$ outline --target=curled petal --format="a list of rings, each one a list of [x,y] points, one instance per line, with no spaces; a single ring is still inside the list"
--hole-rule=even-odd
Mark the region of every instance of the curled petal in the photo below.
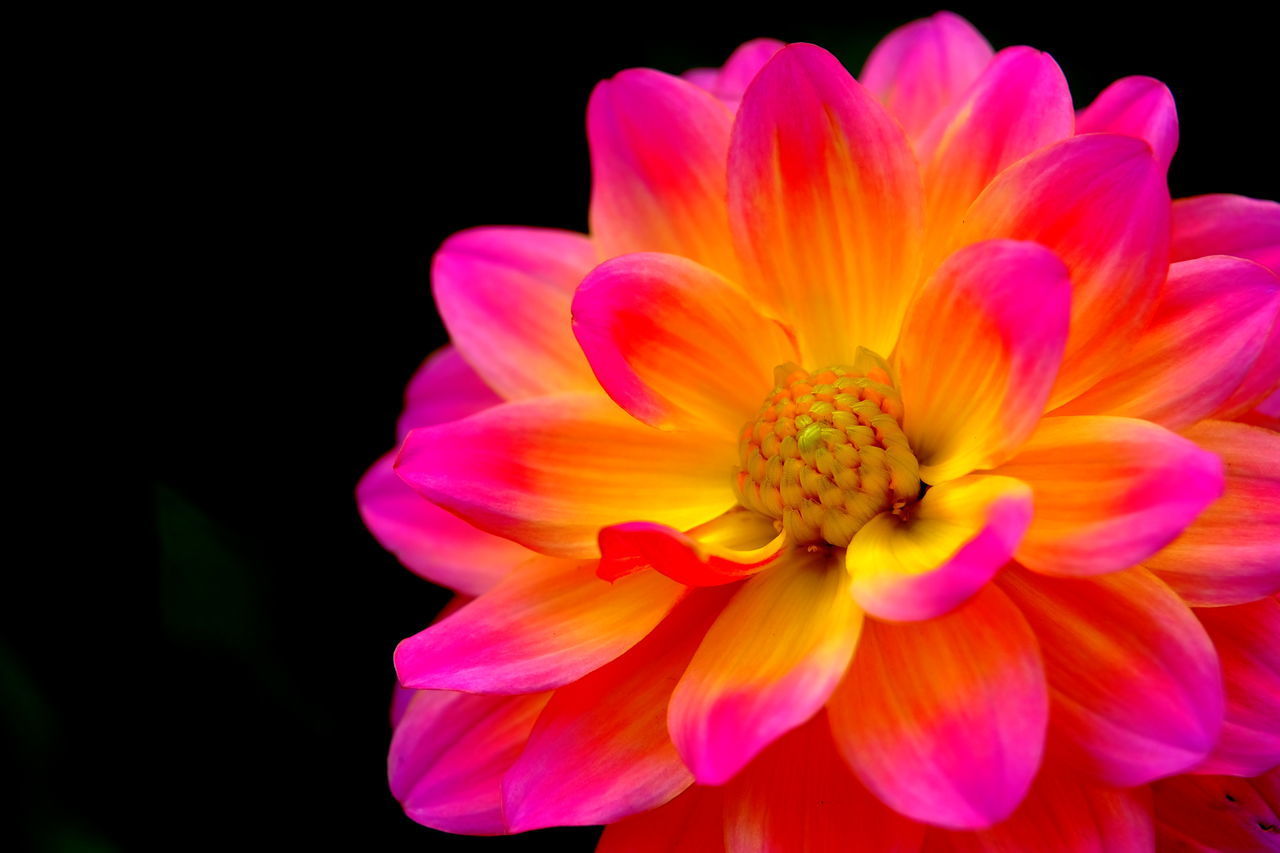
[[[1088,107],[1081,111],[1076,123],[1076,132],[1081,133],[1107,132],[1132,136],[1148,142],[1162,166],[1167,169],[1178,145],[1178,121],[1174,99],[1167,86],[1152,77],[1132,76],[1119,79],[1106,88]]]
[[[1280,591],[1280,469],[1275,462],[1280,458],[1280,434],[1260,427],[1217,421],[1207,421],[1188,430],[1185,436],[1222,459],[1225,473],[1225,493],[1166,548],[1144,560],[1144,564],[1164,580],[1189,604],[1207,606],[1247,603]]]
[[[920,502],[911,508],[907,521],[887,512],[876,516],[855,534],[846,555],[853,597],[868,613],[884,620],[909,621],[934,618],[950,611],[983,587],[1010,559],[1032,517],[1031,489],[1011,478],[975,475],[933,486]]]
[[[1109,785],[1132,786],[1187,769],[1204,758],[1218,735],[1223,713],[1222,682],[1216,654],[1207,634],[1189,609],[1169,588],[1141,567],[1091,578],[1050,578],[1019,570],[1001,575],[1000,586],[1019,607],[1039,639],[1051,695],[1050,749],[1064,760]]]
[[[738,47],[720,69],[703,68],[691,70],[682,77],[708,90],[732,109],[736,110],[749,84],[774,54],[785,46],[783,42],[767,38],[758,38],[747,42]]]
[[[1176,200],[1172,207],[1172,227],[1171,260],[1176,262],[1212,255],[1224,254],[1249,259],[1261,264],[1280,274],[1280,203],[1229,194],[1211,194]]]
[[[1088,575],[1118,570],[1142,562],[1173,540],[1223,492],[1222,466],[1217,457],[1188,440],[1146,421],[1105,416],[1046,417],[1018,455],[994,472],[1025,481],[1033,490],[1034,517],[1014,557],[1033,570],[1056,575]]]
[[[833,734],[845,758],[859,778],[890,807],[919,821],[954,829],[984,828],[1007,817],[1019,805],[1039,767],[1048,711],[1047,689],[1034,635],[1017,608],[997,589],[990,585],[963,606],[937,619],[898,625],[868,619],[854,663],[828,705]]]
[[[432,263],[433,292],[442,318],[456,348],[492,388],[511,400],[558,392],[594,389],[594,379],[569,329],[569,307],[574,289],[596,261],[595,250],[585,235],[551,229],[490,227],[462,231],[445,241]]]
[[[1256,779],[1242,779],[1230,776],[1181,776],[1158,781],[1153,786],[1155,820],[1160,850],[1191,851],[1195,853],[1268,853],[1277,849],[1277,831],[1280,827],[1280,767]]]
[[[701,784],[720,784],[728,780],[769,743],[811,717],[823,705],[847,667],[858,638],[863,616],[849,596],[847,575],[823,549],[815,553],[797,550],[742,586],[708,632],[672,696],[668,719],[672,737],[685,761]]]
[[[651,568],[687,586],[717,586],[741,580],[769,567],[782,552],[785,536],[776,530],[771,519],[752,511],[738,508],[685,534],[672,528],[645,522],[634,522],[605,528],[600,535],[601,558],[598,575],[610,581],[634,572]]]

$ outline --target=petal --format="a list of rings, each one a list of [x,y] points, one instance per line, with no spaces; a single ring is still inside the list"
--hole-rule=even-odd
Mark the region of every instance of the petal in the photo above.
[[[667,731],[666,710],[671,693],[710,624],[724,606],[728,591],[718,590],[687,597],[653,632],[622,656],[576,682],[557,690],[536,724],[523,753],[505,777],[503,785],[508,823],[513,833],[550,826],[607,823],[663,805],[691,785],[694,779],[680,759]]]
[[[1212,639],[1221,663],[1226,700],[1226,715],[1220,738],[1211,755],[1195,771],[1202,773],[1253,776],[1280,765],[1280,599],[1270,597],[1251,603],[1232,607],[1202,608],[1196,614]]]
[[[663,619],[684,593],[684,588],[655,573],[640,573],[611,585],[594,576],[595,564],[540,558],[522,566],[489,591],[449,617],[402,641],[395,651],[395,664],[401,683],[408,687],[502,694],[535,692],[567,684],[611,661],[639,642]]]
[[[692,586],[715,586],[739,581],[770,566],[782,552],[786,535],[776,531],[772,519],[749,510],[738,508],[685,534],[672,528],[645,522],[634,522],[605,528],[600,535],[601,558],[598,575],[609,581],[650,567],[682,584]]]
[[[996,175],[1013,163],[1043,147],[1072,135],[1075,121],[1069,88],[1060,68],[1049,55],[1028,47],[1012,47],[998,53],[975,83],[956,104],[953,117],[928,135],[935,138],[916,147],[924,170],[927,220],[932,244],[945,241],[973,201]]]
[[[1169,588],[1139,566],[1093,578],[1048,578],[1021,570],[1004,573],[999,584],[1021,610],[1038,637],[1051,694],[1051,751],[1091,776],[1111,785],[1132,786],[1185,769],[1199,762],[1216,741],[1223,714],[1222,685],[1217,658],[1209,638],[1188,607]]]
[[[735,240],[744,261],[747,289],[797,330],[803,363],[815,368],[846,363],[858,344],[883,354],[890,351],[916,279],[921,217],[921,193],[918,171],[900,128],[829,53],[812,45],[798,44],[781,49],[761,71],[746,94],[735,125],[729,163],[729,204]]]
[[[432,283],[437,306],[457,350],[495,390],[507,398],[516,399],[564,391],[594,389],[594,379],[571,334],[569,306],[574,289],[595,262],[595,250],[587,237],[572,232],[531,228],[489,227],[463,231],[447,239],[432,261]]]
[[[1153,787],[1159,849],[1192,853],[1274,853],[1280,833],[1280,802],[1267,797],[1263,780],[1249,780],[1226,776],[1181,776],[1156,782]],[[1275,777],[1280,770],[1267,775]]]
[[[1182,261],[1209,255],[1223,254],[1250,259],[1280,274],[1280,203],[1228,194],[1210,194],[1174,201],[1172,209],[1172,228],[1171,261]]]
[[[1169,199],[1162,168],[1144,141],[1105,133],[1068,138],[1021,160],[998,175],[971,206],[957,232],[956,246],[993,238],[1010,238],[1043,243],[1067,265],[1073,285],[1071,331],[1052,404],[1060,404],[1094,383],[1123,353],[1134,335],[1144,324],[1152,301],[1167,271]]]
[[[1138,420],[1105,416],[1046,417],[1018,455],[994,472],[1025,481],[1033,490],[1034,518],[1014,557],[1026,566],[1051,575],[1086,575],[1118,570],[1143,561],[1173,540],[1189,523],[1222,494],[1221,464],[1213,454],[1158,426]]]
[[[1280,316],[1271,327],[1254,360],[1235,390],[1212,416],[1223,420],[1246,419],[1250,412],[1256,411],[1265,418],[1269,403],[1272,420],[1272,429],[1276,429],[1274,418],[1280,408]],[[1265,420],[1258,425],[1267,425]]]
[[[1225,492],[1168,547],[1147,559],[1144,563],[1191,605],[1229,605],[1246,603],[1280,591],[1280,464],[1280,434],[1258,427],[1209,420],[1187,431],[1186,437],[1221,457],[1225,468]]]
[[[394,452],[381,458],[362,478],[355,491],[362,519],[381,545],[392,553],[411,571],[428,580],[470,595],[477,595],[492,587],[516,565],[534,556],[529,550],[511,541],[483,532],[441,508],[414,491],[393,470]]]
[[[453,346],[444,346],[428,357],[412,377],[406,389],[404,409],[397,423],[397,438],[402,439],[410,430],[420,427],[457,420],[501,403],[503,399],[490,389]]]
[[[976,832],[957,832],[931,831],[925,850],[929,853],[1109,853],[1146,853],[1154,847],[1154,826],[1150,793],[1143,789],[1120,790],[1087,784],[1055,769],[1046,768],[1041,773],[1024,801],[1009,819],[991,828]]]
[[[884,103],[913,139],[921,136],[934,118],[960,97],[979,76],[992,58],[992,50],[989,44],[969,22],[951,12],[939,12],[931,17],[914,21],[893,31],[873,49],[859,76],[861,83]]]
[[[710,93],[680,78],[649,69],[630,69],[600,83],[590,97],[587,121],[593,180],[590,215],[591,231],[603,258],[644,250],[683,255],[730,277],[736,276],[738,268],[730,236],[725,198],[726,163],[733,113]]]
[[[732,109],[736,110],[748,86],[758,73],[777,51],[785,46],[783,42],[767,38],[757,38],[743,44],[736,49],[721,69],[695,69],[682,75],[686,79],[708,90]]]
[[[486,696],[427,690],[414,692],[392,739],[388,763],[389,787],[410,818],[422,824],[445,832],[484,835],[505,834],[508,830],[502,814],[501,779],[520,753],[538,716],[550,697],[549,692],[515,696]]]
[[[835,740],[857,776],[888,805],[903,814],[928,823],[959,829],[985,827],[1008,816],[1023,798],[1039,766],[1048,710],[1047,692],[1035,638],[1021,614],[998,589],[989,586],[962,607],[937,619],[900,625],[868,620],[852,667],[828,706]]]
[[[732,441],[695,431],[662,432],[638,423],[601,395],[554,395],[505,404],[458,422],[415,430],[408,435],[395,466],[398,474],[418,492],[479,527],[548,554],[584,557],[596,556],[598,530],[611,524],[645,518],[685,530],[719,515],[735,504],[731,483],[736,452]]]
[[[908,315],[895,356],[904,409],[903,426],[921,466],[920,479],[934,484],[1002,463],[1020,447],[1037,425],[1056,377],[1068,331],[1070,312],[1070,282],[1062,262],[1041,245],[1009,240],[993,240],[961,248],[947,259],[919,294]]]
[[[1226,256],[1212,256],[1173,264],[1149,324],[1134,341],[1129,352],[1100,383],[1055,412],[1059,414],[1107,414],[1146,419],[1177,431],[1219,411],[1238,387],[1258,357],[1280,311],[1280,278],[1254,262]]]
[[[744,583],[707,634],[672,696],[668,718],[671,734],[685,762],[702,784],[723,784],[774,739],[810,718],[823,704],[849,664],[859,633],[862,616],[849,595],[847,574],[822,550],[815,553],[800,549],[779,560],[770,570]]]
[[[642,252],[612,259],[597,267],[581,284],[573,302],[574,332],[602,386],[617,403],[642,422],[665,429],[699,423],[736,441],[744,425],[759,408],[763,397],[773,386],[773,368],[798,358],[793,343],[779,324],[762,316],[736,287],[709,269],[681,257]]]
[[[1173,96],[1163,83],[1151,77],[1131,76],[1117,80],[1105,89],[1077,118],[1076,133],[1117,133],[1145,140],[1151,147],[1162,166],[1167,169],[1177,147],[1179,134],[1177,114]]]
[[[724,834],[722,814],[722,789],[694,786],[678,797],[658,809],[633,816],[606,827],[595,853],[651,853],[656,850],[665,853],[722,853],[724,849]]]
[[[847,551],[847,566],[852,578],[851,591],[856,601],[871,615],[896,622],[935,618],[950,611],[981,589],[1011,557],[1032,518],[1031,490],[1019,481],[1002,477],[975,475],[933,486],[920,502],[910,509],[907,521],[888,511],[875,517],[856,533]]]
[[[851,833],[856,833],[858,849],[883,853],[915,853],[920,850],[924,827],[899,815],[884,805],[857,780],[835,750],[825,712],[819,714],[807,723],[778,739],[725,787],[725,848],[733,853],[825,853],[850,850]]]

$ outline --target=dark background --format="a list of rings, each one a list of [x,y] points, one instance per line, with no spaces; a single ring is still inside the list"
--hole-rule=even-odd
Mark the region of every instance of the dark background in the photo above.
[[[300,847],[383,850],[591,849],[596,829],[550,831],[515,839],[460,839],[420,827],[405,819],[384,788],[393,645],[428,622],[447,596],[404,570],[363,531],[351,496],[362,470],[389,447],[402,388],[421,359],[445,341],[427,287],[429,256],[448,233],[478,224],[525,224],[585,230],[590,177],[582,121],[593,83],[628,66],[676,71],[721,63],[738,43],[757,36],[816,42],[834,51],[855,73],[879,36],[937,7],[910,3],[818,15],[791,3],[766,14],[699,15],[645,5],[597,7],[579,12],[357,13],[211,16],[176,28],[140,59],[149,140],[134,167],[156,183],[155,229],[135,242],[161,262],[135,371],[151,388],[123,420],[136,441],[112,448],[106,439],[78,438],[75,482],[54,484],[57,516],[77,519],[45,546],[59,558],[34,577],[34,595],[57,603],[57,615],[22,633],[6,629],[0,652],[6,766],[15,770],[18,846],[44,851]],[[1179,102],[1183,140],[1170,177],[1175,196],[1221,191],[1276,198],[1274,25],[1217,4],[1169,18],[1050,5],[1011,14],[978,4],[955,4],[998,48],[1023,42],[1049,51],[1063,67],[1081,106],[1119,75],[1146,73],[1168,82]]]

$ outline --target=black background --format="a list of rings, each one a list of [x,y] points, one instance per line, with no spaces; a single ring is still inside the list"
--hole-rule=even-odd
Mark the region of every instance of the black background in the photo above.
[[[429,256],[450,232],[478,224],[528,224],[585,230],[589,183],[582,115],[593,83],[627,66],[673,71],[721,63],[741,41],[761,35],[828,46],[855,72],[880,35],[936,7],[909,4],[821,15],[790,3],[767,13],[710,15],[644,5],[564,11],[372,12],[231,15],[190,21],[142,63],[151,140],[134,167],[158,183],[154,233],[136,242],[161,262],[134,371],[151,386],[127,421],[141,449],[80,447],[84,472],[65,511],[91,519],[47,546],[76,569],[40,573],[37,594],[60,602],[58,616],[0,645],[8,739],[4,758],[22,782],[16,826],[23,845],[46,850],[174,849],[296,847],[385,850],[591,849],[597,830],[557,830],[517,839],[456,839],[404,819],[384,787],[393,645],[426,624],[447,596],[406,572],[361,528],[351,490],[364,468],[388,448],[403,386],[420,360],[445,340],[427,288]],[[1116,77],[1142,72],[1166,81],[1178,99],[1183,139],[1170,176],[1175,196],[1222,191],[1276,198],[1274,26],[1217,4],[1170,18],[1049,5],[1015,14],[965,2],[957,5],[997,48],[1025,42],[1050,52],[1064,68],[1080,106]],[[109,477],[120,487],[85,489]],[[95,538],[108,527],[111,553]]]

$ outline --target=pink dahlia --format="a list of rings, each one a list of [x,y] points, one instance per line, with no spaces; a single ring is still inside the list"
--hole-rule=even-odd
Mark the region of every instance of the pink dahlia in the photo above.
[[[400,645],[390,786],[413,820],[454,833],[500,834],[556,825],[608,824],[601,850],[1263,850],[1280,844],[1280,420],[1280,205],[1231,195],[1170,202],[1165,174],[1178,137],[1171,94],[1152,78],[1122,78],[1077,115],[1061,71],[1048,55],[1024,46],[996,52],[961,18],[945,13],[900,28],[874,50],[858,81],[817,46],[751,41],[719,68],[676,76],[634,68],[598,85],[587,109],[594,182],[589,235],[529,228],[479,228],[450,237],[434,259],[433,290],[454,344],[431,357],[410,385],[399,444],[360,483],[359,504],[371,531],[411,569],[462,594],[452,612]]]

